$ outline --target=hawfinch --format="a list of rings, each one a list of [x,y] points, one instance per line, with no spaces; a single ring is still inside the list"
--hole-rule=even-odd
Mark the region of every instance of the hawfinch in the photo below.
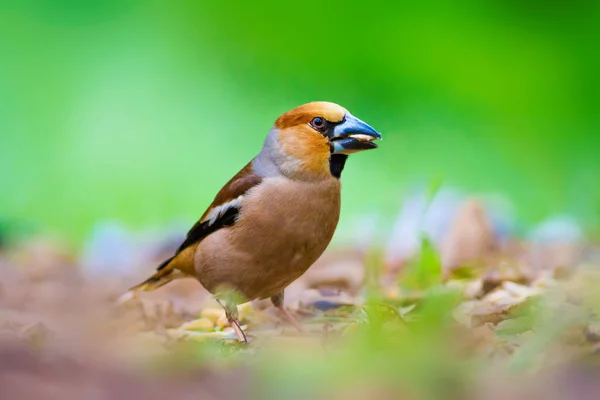
[[[269,298],[301,332],[301,325],[283,305],[285,288],[304,273],[322,254],[332,239],[340,215],[340,177],[349,154],[378,147],[372,141],[382,137],[378,132],[340,106],[329,102],[313,102],[298,107],[280,116],[270,131],[259,154],[236,174],[217,194],[212,203],[188,233],[186,238],[173,256],[162,263],[151,277],[131,289],[130,294],[137,290],[150,291],[181,277],[194,277],[211,292],[225,309],[227,318],[240,341],[248,342],[237,320],[237,304],[247,301]],[[228,297],[225,293],[237,293]]]

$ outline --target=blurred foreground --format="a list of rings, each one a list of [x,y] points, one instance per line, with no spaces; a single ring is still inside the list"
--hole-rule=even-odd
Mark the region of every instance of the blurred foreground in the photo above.
[[[120,306],[115,300],[177,246],[179,232],[130,235],[116,225],[105,225],[93,234],[81,255],[72,254],[59,243],[40,236],[5,242],[0,251],[0,387],[5,398],[75,399],[79,398],[112,399],[139,397],[147,399],[186,398],[224,399],[255,398],[327,399],[397,398],[412,399],[457,399],[600,398],[599,362],[600,338],[600,249],[566,216],[547,221],[521,240],[507,227],[506,218],[494,218],[490,204],[476,198],[454,196],[444,189],[431,198],[408,198],[384,249],[368,240],[373,231],[366,221],[355,233],[355,242],[330,249],[312,268],[286,291],[286,303],[303,322],[309,333],[300,336],[267,302],[240,305],[240,318],[252,342],[247,347],[236,343],[220,308],[194,279],[173,283],[153,293],[146,293]]]

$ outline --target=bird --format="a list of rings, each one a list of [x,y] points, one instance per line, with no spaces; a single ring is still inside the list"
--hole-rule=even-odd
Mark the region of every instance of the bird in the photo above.
[[[318,101],[299,106],[279,116],[270,130],[259,153],[222,187],[204,213],[191,229],[173,256],[162,262],[152,276],[130,289],[127,293],[154,290],[176,279],[193,277],[212,294],[225,310],[226,317],[239,341],[249,343],[238,321],[237,305],[252,300],[268,298],[299,331],[303,331],[301,324],[284,305],[284,289],[302,275],[323,253],[331,241],[339,220],[341,204],[341,175],[349,155],[378,147],[373,141],[381,138],[382,134],[335,103]]]

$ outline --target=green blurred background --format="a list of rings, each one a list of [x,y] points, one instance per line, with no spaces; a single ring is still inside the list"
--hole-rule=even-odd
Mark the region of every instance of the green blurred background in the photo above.
[[[200,215],[222,184],[257,153],[275,117],[293,107],[312,100],[336,101],[384,133],[381,149],[352,157],[344,173],[343,222],[368,211],[392,217],[398,210],[402,194],[415,183],[438,179],[474,192],[501,192],[514,201],[520,223],[531,224],[554,213],[572,213],[588,227],[597,225],[600,206],[599,115],[597,98],[600,87],[599,23],[600,9],[598,1],[543,2],[537,1],[371,2],[271,1],[250,2],[106,0],[0,0],[0,219],[28,222],[78,243],[97,220],[120,219],[132,228],[163,226],[176,218],[191,222]]]

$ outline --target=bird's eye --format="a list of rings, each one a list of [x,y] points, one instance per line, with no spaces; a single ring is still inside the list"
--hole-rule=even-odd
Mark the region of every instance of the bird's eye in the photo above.
[[[316,117],[312,119],[311,124],[312,127],[320,131],[322,131],[326,126],[326,120],[322,117]]]

